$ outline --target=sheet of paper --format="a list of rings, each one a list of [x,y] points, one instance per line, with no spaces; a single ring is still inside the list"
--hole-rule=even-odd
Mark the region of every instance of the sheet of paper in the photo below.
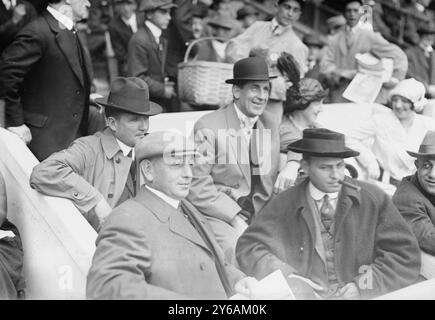
[[[295,300],[295,297],[287,283],[286,279],[280,270],[277,270],[259,281],[258,288],[259,295],[254,299],[259,300]],[[241,294],[237,294],[229,298],[232,300],[250,300],[249,298]]]
[[[12,231],[8,231],[0,230],[0,239],[2,239],[6,237],[15,237],[15,235]]]
[[[378,95],[382,87],[383,78],[381,74],[361,73],[357,73],[356,75],[343,93],[343,97],[353,102],[360,103],[373,103]]]

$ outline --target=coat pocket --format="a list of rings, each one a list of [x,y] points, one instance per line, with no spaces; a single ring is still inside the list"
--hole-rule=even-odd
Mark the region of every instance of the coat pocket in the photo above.
[[[44,127],[47,121],[48,117],[42,114],[32,112],[24,111],[24,120],[25,124],[27,124],[31,126],[40,128]]]

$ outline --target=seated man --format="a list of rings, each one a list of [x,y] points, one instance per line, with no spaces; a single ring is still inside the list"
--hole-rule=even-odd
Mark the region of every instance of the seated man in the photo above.
[[[87,297],[93,299],[185,299],[189,297],[195,299],[222,299],[236,292],[248,295],[255,293],[256,279],[246,278],[242,272],[225,262],[223,254],[204,218],[190,203],[184,200],[188,193],[192,178],[192,165],[194,158],[193,142],[189,144],[184,137],[170,132],[156,132],[148,135],[137,144],[135,148],[139,176],[145,183],[136,197],[127,201],[113,211],[102,228],[96,241],[97,247],[87,279]]]
[[[233,87],[234,102],[212,113],[206,115],[197,121],[194,129],[196,142],[199,150],[205,157],[193,167],[193,177],[192,186],[188,198],[196,208],[206,216],[220,245],[229,259],[235,260],[234,250],[238,238],[258,211],[262,208],[271,197],[279,163],[279,135],[275,118],[269,112],[264,112],[270,93],[270,79],[267,65],[264,59],[256,57],[239,60],[234,66],[234,79],[227,80]]]
[[[415,162],[417,172],[413,175],[404,178],[398,187],[393,197],[393,202],[396,206],[401,214],[410,225],[417,239],[422,250],[432,255],[435,255],[435,172],[434,168],[435,164],[435,132],[428,132],[421,144],[418,152],[407,151],[412,156],[417,158]]]
[[[358,153],[346,147],[344,135],[325,129],[316,129],[303,130],[303,138],[289,145],[290,150],[303,154],[302,167],[308,177],[299,184],[281,193],[264,208],[238,241],[236,253],[241,269],[248,274],[260,279],[279,268],[285,276],[296,275],[314,281],[313,287],[322,298],[347,299],[370,298],[409,285],[417,281],[420,269],[420,254],[416,238],[393,204],[388,195],[373,185],[344,177],[344,158],[355,157]]]
[[[12,300],[24,298],[25,281],[22,273],[23,265],[23,250],[20,235],[16,227],[12,223],[7,220],[7,209],[6,186],[3,176],[0,172],[0,300]]]
[[[147,84],[139,78],[117,78],[112,82],[109,96],[95,100],[100,104],[104,106],[107,119],[107,126],[104,130],[93,135],[77,139],[68,149],[55,153],[34,168],[30,178],[31,187],[46,195],[70,199],[93,227],[98,230],[100,225],[115,206],[135,195],[134,175],[130,174],[134,156],[133,149],[137,141],[141,140],[148,133],[149,123],[149,116],[155,115],[161,112],[162,108],[149,100],[149,93]]]

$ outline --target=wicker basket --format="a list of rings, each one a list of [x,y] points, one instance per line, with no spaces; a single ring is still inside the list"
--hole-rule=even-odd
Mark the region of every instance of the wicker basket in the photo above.
[[[194,45],[201,41],[216,39],[220,39],[215,37],[205,37],[191,42],[186,51],[184,62],[178,65],[178,95],[181,100],[194,105],[213,106],[213,107],[225,105],[232,101],[232,96],[231,85],[225,83],[225,80],[232,78],[233,74],[233,64],[204,61],[187,61],[190,53]]]

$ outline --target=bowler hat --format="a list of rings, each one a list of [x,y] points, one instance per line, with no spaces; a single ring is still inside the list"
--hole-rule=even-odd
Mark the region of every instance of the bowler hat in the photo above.
[[[430,158],[435,159],[435,132],[433,131],[428,131],[425,136],[419,148],[418,152],[407,151],[408,154],[413,157],[420,158]]]
[[[269,71],[268,66],[266,62],[263,58],[257,57],[249,57],[240,60],[235,63],[233,69],[233,78],[225,81],[226,83],[233,84],[238,83],[242,81],[266,81],[277,77],[275,76],[269,76]]]
[[[187,139],[183,135],[170,131],[156,131],[148,134],[137,143],[135,147],[135,158],[138,163],[144,159],[149,159],[161,156],[170,158],[173,157],[182,157],[190,155],[198,155],[198,154],[195,148],[193,140]]]
[[[177,5],[173,3],[173,0],[142,0],[139,7],[138,11],[148,11],[158,9],[169,9],[175,7],[177,7]]]
[[[223,28],[229,30],[233,29],[235,26],[235,21],[230,16],[223,14],[219,14],[208,22],[208,24],[214,27],[218,27]]]
[[[95,99],[96,102],[101,105],[118,109],[134,114],[150,116],[158,114],[162,112],[162,107],[155,103],[149,100],[149,88],[145,81],[141,79],[133,77],[127,78],[120,77],[113,80],[111,84],[109,95],[104,97]]]
[[[303,137],[302,139],[292,143],[288,146],[288,150],[298,153],[301,153],[314,156],[321,157],[346,158],[358,156],[359,152],[353,150],[345,146],[345,137],[343,134],[322,128],[316,128],[312,129],[305,129],[303,132]]]

